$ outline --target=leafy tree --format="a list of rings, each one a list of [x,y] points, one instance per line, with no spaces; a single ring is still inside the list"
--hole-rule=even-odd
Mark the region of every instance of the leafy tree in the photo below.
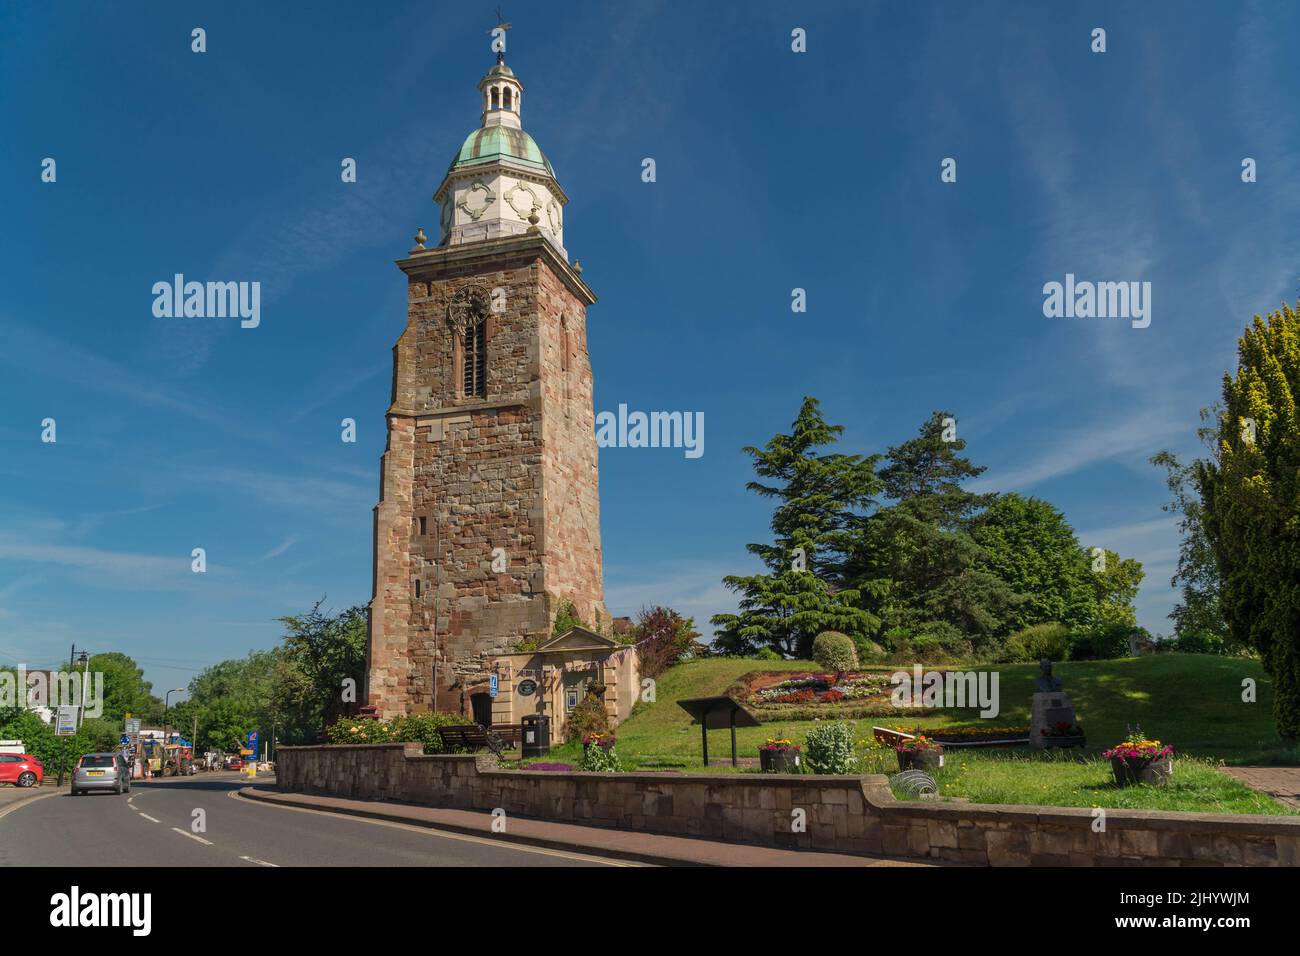
[[[1132,629],[1137,628],[1136,613],[1134,602],[1145,574],[1142,564],[1136,559],[1124,559],[1116,552],[1104,549],[1104,568],[1092,571],[1092,578],[1095,601],[1095,623],[1102,625],[1122,625]]]
[[[1011,610],[1009,626],[1014,631],[1052,622],[1073,626],[1091,622],[1095,618],[1096,599],[1086,554],[1081,548],[1074,531],[1062,512],[1042,499],[1011,493],[999,496],[973,523],[972,536],[986,553],[981,566],[993,573],[1023,599]]]
[[[1219,571],[1221,609],[1233,642],[1256,649],[1274,684],[1274,713],[1279,734],[1291,740],[1300,736],[1300,502],[1300,313],[1286,305],[1263,320],[1257,315],[1239,340],[1237,374],[1224,374],[1223,411],[1218,423],[1217,459],[1196,463],[1195,474],[1204,508],[1203,523]]]
[[[769,568],[766,574],[730,576],[723,579],[728,588],[742,595],[739,613],[714,615],[715,646],[732,653],[747,654],[764,645],[806,658],[818,632],[835,629],[852,635],[872,635],[879,625],[879,617],[859,606],[860,591],[843,581],[842,567],[860,529],[864,512],[881,486],[874,473],[877,456],[818,454],[818,449],[837,441],[844,428],[826,423],[816,398],[806,397],[789,435],[777,434],[764,448],[748,447],[743,450],[754,459],[755,472],[763,481],[749,481],[747,489],[778,501],[771,522],[775,542],[746,546]]]
[[[640,673],[644,677],[654,678],[693,652],[700,634],[694,630],[694,619],[682,617],[677,611],[660,606],[641,609],[632,635],[637,646]]]
[[[1178,515],[1181,538],[1177,567],[1170,584],[1181,589],[1181,601],[1169,615],[1174,622],[1174,632],[1182,647],[1199,647],[1221,649],[1230,642],[1229,630],[1220,605],[1220,580],[1212,546],[1205,532],[1203,506],[1196,483],[1195,464],[1184,465],[1171,452],[1163,451],[1151,457],[1151,464],[1166,468],[1166,481],[1173,499],[1162,506],[1162,510]],[[1213,450],[1215,430],[1204,425],[1197,431]],[[1202,408],[1201,417],[1203,422],[1211,420],[1213,412]]]
[[[361,688],[364,684],[368,613],[365,607],[353,607],[335,614],[322,613],[320,600],[305,614],[279,618],[287,631],[276,659],[273,696],[274,707],[284,717],[284,729],[315,727],[318,734],[341,716],[356,712]]]
[[[152,694],[152,684],[144,679],[144,672],[132,658],[123,653],[114,651],[90,656],[88,663],[91,674],[102,672],[104,676],[104,700],[102,718],[121,722],[127,712],[149,724],[161,720],[164,702]]]

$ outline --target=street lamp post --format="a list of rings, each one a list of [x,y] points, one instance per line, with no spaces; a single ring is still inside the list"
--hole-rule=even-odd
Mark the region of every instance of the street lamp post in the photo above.
[[[164,732],[164,745],[168,744],[169,714],[169,704],[170,694],[175,693],[183,693],[185,689],[179,688],[168,690],[165,695]]]

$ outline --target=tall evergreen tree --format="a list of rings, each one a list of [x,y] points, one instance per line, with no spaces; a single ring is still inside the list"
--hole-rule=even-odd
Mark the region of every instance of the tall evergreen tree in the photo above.
[[[1300,313],[1288,306],[1269,314],[1266,322],[1257,316],[1239,339],[1237,374],[1225,374],[1223,384],[1224,411],[1218,422],[1218,461],[1197,462],[1196,478],[1204,508],[1204,527],[1219,569],[1221,608],[1234,642],[1257,649],[1274,685],[1274,713],[1279,734],[1288,739],[1300,738],[1300,418]]]
[[[878,456],[819,454],[818,449],[837,442],[844,428],[826,423],[816,398],[806,397],[789,434],[776,434],[764,448],[748,447],[743,451],[754,459],[754,470],[761,481],[749,481],[746,488],[778,502],[771,520],[774,542],[749,544],[746,549],[764,561],[768,573],[724,577],[725,586],[741,595],[739,613],[714,615],[715,646],[730,653],[748,653],[763,645],[804,658],[810,654],[814,637],[823,630],[837,630],[858,638],[873,634],[880,624],[877,616],[861,608],[859,589],[843,585],[842,570],[846,556],[853,548],[856,533],[881,484],[874,474]]]
[[[845,576],[864,597],[864,605],[882,618],[884,627],[916,632],[932,622],[944,622],[958,628],[974,648],[1001,636],[1020,597],[1000,578],[986,569],[987,557],[969,532],[975,515],[995,499],[995,495],[972,493],[962,484],[986,470],[961,455],[967,443],[955,435],[952,413],[936,410],[920,428],[918,436],[886,451],[887,465],[879,471],[886,497],[893,503],[871,515],[845,568]]]

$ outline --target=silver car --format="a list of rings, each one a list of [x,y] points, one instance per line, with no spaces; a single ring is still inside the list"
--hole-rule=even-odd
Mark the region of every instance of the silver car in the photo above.
[[[120,753],[95,753],[83,755],[73,774],[71,785],[71,795],[75,796],[95,790],[110,790],[120,795],[130,791],[130,776],[127,765]]]

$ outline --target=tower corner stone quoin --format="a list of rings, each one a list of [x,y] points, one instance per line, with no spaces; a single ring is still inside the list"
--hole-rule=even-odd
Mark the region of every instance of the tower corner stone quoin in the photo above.
[[[382,719],[434,709],[470,715],[470,697],[486,691],[491,662],[517,640],[548,638],[560,604],[571,601],[579,618],[599,629],[610,620],[604,605],[591,367],[586,344],[586,308],[596,300],[563,249],[563,207],[568,201],[544,155],[520,125],[522,85],[501,58],[479,85],[483,105],[482,124],[459,150],[434,198],[440,205],[441,240],[428,250],[422,241],[398,265],[408,279],[408,318],[393,352],[393,379],[378,504],[374,511],[374,564],[365,698]]]

